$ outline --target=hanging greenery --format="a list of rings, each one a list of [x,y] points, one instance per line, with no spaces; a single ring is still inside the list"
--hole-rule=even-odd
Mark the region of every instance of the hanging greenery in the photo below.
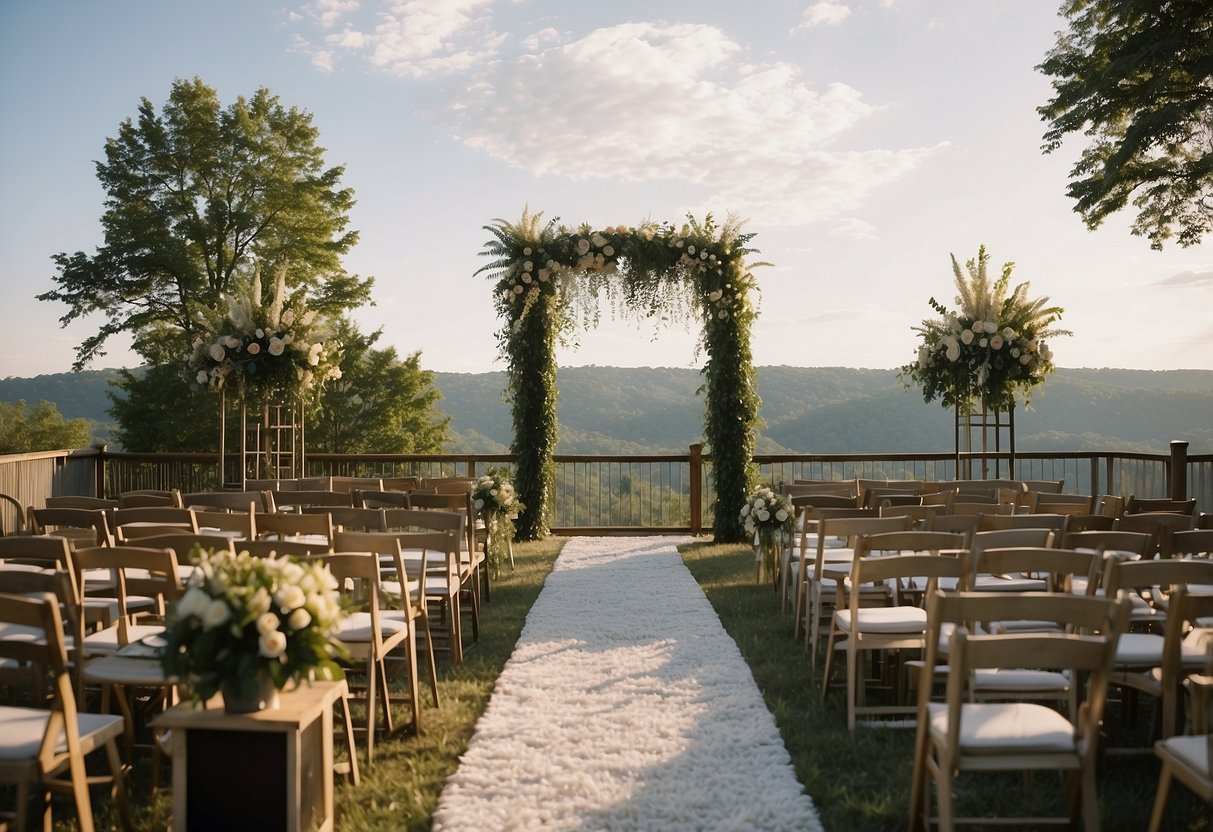
[[[552,459],[557,439],[556,338],[568,339],[577,326],[597,324],[600,300],[606,299],[615,315],[659,320],[699,316],[703,326],[700,347],[708,356],[704,367],[705,437],[711,455],[715,490],[714,537],[721,542],[737,542],[746,538],[739,514],[753,480],[754,431],[759,407],[750,347],[751,328],[756,315],[750,291],[758,289],[751,270],[763,263],[746,264],[752,234],[742,234],[735,218],[718,227],[711,216],[681,225],[646,223],[639,226],[612,226],[596,231],[585,224],[573,230],[525,209],[518,223],[498,219],[486,228],[492,235],[481,254],[493,260],[481,270],[493,281],[497,311],[504,322],[498,338],[506,359],[515,438],[512,449],[517,461],[515,483],[526,509],[516,522],[519,540],[541,539],[549,532],[555,471]]]

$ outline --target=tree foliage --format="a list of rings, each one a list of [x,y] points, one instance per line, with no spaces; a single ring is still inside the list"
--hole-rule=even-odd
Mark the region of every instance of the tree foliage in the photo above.
[[[340,379],[325,385],[314,420],[309,419],[307,445],[309,452],[343,453],[438,453],[443,451],[450,419],[439,415],[435,407],[442,395],[434,386],[434,373],[421,368],[419,350],[401,360],[394,348],[375,348],[382,331],[361,335],[349,321],[343,321],[336,336],[343,346]]]
[[[159,113],[148,99],[142,99],[136,119],[122,121],[116,137],[108,139],[96,173],[107,195],[102,221],[104,243],[92,257],[81,251],[55,254],[55,288],[38,296],[40,300],[64,302],[69,309],[60,321],[65,325],[94,312],[103,314],[101,328],[78,346],[74,368],[80,369],[102,354],[111,335],[130,333],[135,350],[155,365],[183,359],[209,310],[216,308],[239,275],[247,279],[256,259],[272,269],[287,263],[289,287],[308,287],[316,311],[336,315],[367,300],[371,282],[345,273],[339,258],[356,243],[357,234],[347,228],[354,193],[340,186],[344,166],[326,167],[310,113],[284,106],[265,87],[223,109],[214,90],[197,79],[174,81],[168,101]]]
[[[1046,153],[1057,149],[1068,134],[1085,133],[1091,141],[1071,171],[1067,193],[1076,201],[1075,209],[1092,230],[1131,201],[1138,212],[1131,233],[1149,238],[1152,248],[1159,249],[1174,235],[1181,246],[1198,244],[1213,222],[1213,14],[1207,0],[1065,0],[1060,12],[1070,23],[1038,69],[1053,78],[1054,97],[1037,111],[1050,126],[1044,136]]]
[[[133,452],[217,452],[219,441],[219,398],[187,380],[176,366],[165,364],[134,371],[123,369],[109,394],[110,404],[109,413],[119,425],[112,436],[123,450]]]
[[[88,421],[83,418],[64,420],[55,404],[48,401],[41,401],[29,408],[23,399],[16,402],[0,402],[0,453],[8,454],[52,450],[80,448],[88,445],[91,439],[91,431]]]

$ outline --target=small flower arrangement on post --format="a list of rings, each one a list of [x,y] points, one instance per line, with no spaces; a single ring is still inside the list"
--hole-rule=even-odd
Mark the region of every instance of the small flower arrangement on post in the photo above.
[[[221,550],[209,554],[196,547],[192,555],[198,566],[181,597],[169,606],[161,664],[167,676],[177,677],[195,702],[204,702],[221,691],[228,712],[246,712],[272,707],[278,690],[305,677],[340,679],[343,673],[335,660],[346,655],[343,646],[334,638],[344,614],[336,582],[327,567],[317,562],[299,562],[291,558],[271,559],[254,557],[245,551],[237,555]]]
[[[922,337],[915,362],[901,367],[899,376],[904,386],[919,385],[926,402],[941,398],[943,407],[955,407],[960,412],[970,412],[976,404],[995,411],[1008,411],[1014,406],[1017,393],[1025,399],[1055,369],[1047,338],[1072,334],[1050,326],[1061,318],[1063,308],[1048,305],[1049,298],[1029,299],[1029,282],[1022,282],[1008,293],[1014,262],[1005,263],[1000,277],[991,283],[987,274],[989,256],[983,244],[975,260],[966,261],[967,277],[953,254],[952,259],[958,310],[951,311],[932,297],[929,302],[940,317],[924,320],[916,330]]]
[[[755,540],[756,579],[760,584],[764,580],[776,582],[780,548],[789,540],[794,528],[794,510],[789,500],[769,487],[763,486],[751,493],[739,513],[745,530]]]
[[[486,560],[490,577],[494,578],[499,575],[503,554],[507,551],[515,533],[514,518],[526,508],[519,500],[506,470],[492,468],[478,479],[472,493],[473,507],[485,524],[486,534]]]
[[[277,270],[273,301],[267,306],[263,305],[260,269],[258,264],[247,292],[236,293],[229,301],[229,307],[223,318],[215,322],[209,335],[195,339],[189,366],[190,375],[197,384],[219,391],[233,386],[241,397],[266,402],[308,393],[319,388],[327,380],[340,378],[339,351],[328,339],[328,327],[312,310],[308,310],[302,292],[287,297],[285,289],[285,264]]]

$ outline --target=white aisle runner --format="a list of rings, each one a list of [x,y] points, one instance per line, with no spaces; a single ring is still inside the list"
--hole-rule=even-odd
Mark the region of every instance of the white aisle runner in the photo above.
[[[536,602],[456,773],[447,782],[434,817],[434,830],[612,830],[655,832],[667,830],[821,830],[815,809],[796,778],[786,750],[746,664],[674,547],[682,538],[574,538],[567,543]]]

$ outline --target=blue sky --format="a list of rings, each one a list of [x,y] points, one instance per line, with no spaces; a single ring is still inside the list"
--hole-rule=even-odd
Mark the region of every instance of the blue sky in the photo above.
[[[51,286],[53,253],[96,250],[104,197],[94,173],[105,143],[145,97],[160,108],[175,78],[202,77],[226,104],[263,86],[313,116],[329,164],[343,164],[358,201],[351,218],[362,239],[345,261],[350,272],[376,277],[375,304],[356,317],[405,354],[421,349],[425,368],[459,373],[500,369],[489,283],[475,274],[489,221],[518,218],[524,205],[576,226],[680,220],[689,212],[740,215],[766,262],[753,353],[759,365],[892,367],[914,359],[913,325],[931,314],[926,299],[953,295],[949,254],[968,260],[984,242],[996,264],[1015,260],[1015,278],[1067,309],[1062,324],[1075,334],[1052,344],[1061,367],[1213,368],[1213,243],[1158,253],[1128,233],[1129,213],[1088,232],[1063,192],[1079,143],[1046,157],[1039,150],[1044,127],[1034,109],[1049,98],[1049,81],[1034,70],[1064,24],[1053,0],[710,0],[589,3],[536,0],[96,1],[8,0],[0,5],[0,187],[0,262],[7,313],[0,335],[0,378],[69,370],[75,346],[96,330],[92,320],[59,328],[63,307],[33,299]],[[559,354],[562,365],[697,366],[695,326],[678,324],[664,330],[606,320]],[[95,367],[130,366],[137,361],[117,340]]]

